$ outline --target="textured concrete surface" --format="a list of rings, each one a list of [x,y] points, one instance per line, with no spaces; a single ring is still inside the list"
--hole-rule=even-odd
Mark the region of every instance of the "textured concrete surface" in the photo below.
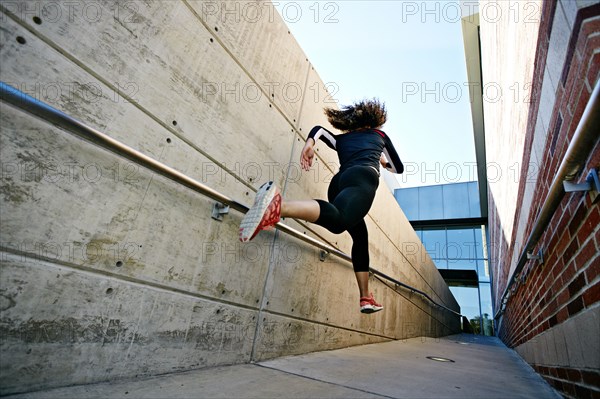
[[[161,376],[150,379],[90,385],[50,390],[8,397],[13,399],[72,398],[277,398],[503,398],[561,398],[554,390],[511,350],[505,347],[497,338],[466,335],[456,335],[440,339],[420,338],[368,345],[277,359],[256,364],[221,367]],[[428,359],[428,356],[450,359],[454,362],[439,362]]]
[[[440,336],[459,331],[460,321],[447,312],[433,308],[417,296],[392,290],[374,279],[370,288],[386,309],[371,318],[358,313],[358,292],[350,263],[331,257],[319,262],[319,250],[285,235],[267,231],[245,246],[236,239],[241,215],[233,211],[221,221],[211,219],[212,201],[1,102],[0,251],[0,394],[163,374],[226,364],[238,364],[290,355],[417,336]],[[313,67],[277,13],[250,20],[243,15],[257,2],[135,1],[124,3],[105,0],[89,2],[0,1],[1,80],[248,206],[264,180],[274,180],[288,198],[324,198],[328,182],[337,169],[335,153],[320,145],[312,171],[301,174],[297,159],[310,127],[325,123],[322,107],[333,104]],[[392,196],[382,182],[369,218],[372,266],[423,291],[452,309],[459,307]],[[284,221],[349,253],[351,240],[348,234],[334,235],[317,226]]]

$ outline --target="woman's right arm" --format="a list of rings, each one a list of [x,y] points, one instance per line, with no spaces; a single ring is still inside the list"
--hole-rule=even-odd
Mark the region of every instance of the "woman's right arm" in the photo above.
[[[311,129],[309,134],[304,147],[302,150],[300,159],[301,167],[306,171],[308,171],[312,165],[314,157],[314,146],[316,145],[316,141],[320,139],[325,142],[327,146],[335,150],[336,148],[336,136],[332,133],[326,129],[320,126],[316,126]]]
[[[303,170],[308,171],[312,165],[314,157],[314,143],[315,145],[314,139],[308,138],[303,149],[302,150],[300,159],[300,163]]]

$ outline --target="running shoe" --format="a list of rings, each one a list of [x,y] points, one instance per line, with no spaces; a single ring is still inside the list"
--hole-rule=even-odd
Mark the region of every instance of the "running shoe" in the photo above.
[[[363,313],[374,313],[379,311],[383,309],[383,307],[381,304],[377,303],[373,297],[373,296],[372,292],[369,297],[361,297],[360,300],[360,311]]]
[[[282,199],[279,191],[272,180],[262,185],[258,190],[254,204],[245,215],[240,225],[239,234],[240,241],[245,242],[253,239],[260,231],[273,226],[279,222],[281,213],[281,205]]]

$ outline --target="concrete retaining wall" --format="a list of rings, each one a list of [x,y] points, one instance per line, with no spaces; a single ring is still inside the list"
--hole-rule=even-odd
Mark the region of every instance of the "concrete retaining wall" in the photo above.
[[[319,250],[275,231],[264,233],[248,244],[238,243],[237,232],[241,214],[232,211],[221,222],[211,218],[212,201],[2,102],[0,115],[2,172],[1,189],[0,362],[0,394],[166,373],[218,365],[250,362],[287,355],[418,336],[439,336],[457,332],[461,321],[444,311],[434,309],[417,296],[400,290],[401,296],[374,279],[371,288],[386,309],[368,317],[358,312],[358,292],[350,263],[331,257],[319,262]],[[323,198],[336,166],[336,154],[320,144],[317,163],[309,173],[301,173],[297,160],[307,133],[314,124],[326,124],[321,108],[331,104],[326,87],[270,3],[177,1],[115,3],[111,1],[78,2],[1,1],[0,79],[248,206],[261,183],[272,178],[289,198]],[[422,290],[454,310],[459,307],[383,181],[369,219],[372,266]],[[352,242],[347,234],[334,235],[317,226],[289,220],[285,222],[348,253]]]

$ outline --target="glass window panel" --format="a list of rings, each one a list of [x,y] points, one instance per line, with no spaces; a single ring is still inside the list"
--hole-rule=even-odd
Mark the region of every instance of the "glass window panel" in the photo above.
[[[473,228],[456,228],[450,229],[447,230],[447,240],[446,257],[449,259],[471,259],[475,258],[475,240]]]
[[[448,267],[448,261],[445,259],[433,259],[434,264],[435,264],[438,269],[447,269]]]
[[[480,283],[480,289],[481,311],[483,316],[482,325],[482,333],[485,335],[494,335],[493,326],[493,314],[491,296],[491,289],[489,283]]]
[[[468,187],[469,205],[470,209],[469,211],[470,217],[481,217],[481,211],[479,193],[479,188],[477,182],[468,182]]]
[[[483,260],[479,259],[478,261],[477,259],[477,265],[479,281],[488,282],[490,281],[490,279],[489,264],[487,260]]]
[[[469,217],[470,211],[467,184],[451,184],[443,186],[443,202],[444,218],[452,219],[455,218],[464,218]]]
[[[448,262],[448,269],[457,270],[476,270],[477,272],[477,261],[475,260],[461,260],[449,259]]]
[[[446,245],[446,233],[444,229],[440,230],[422,230],[422,241],[427,251],[432,259],[440,259],[445,258],[445,253],[444,249]]]
[[[402,210],[409,221],[419,220],[419,205],[418,188],[408,188],[406,189],[399,189],[395,190],[394,195]]]
[[[420,241],[423,242],[422,231],[423,230],[418,230],[416,229],[415,231]]]
[[[475,245],[473,249],[474,254],[474,258],[475,257],[479,259],[483,259],[484,257],[483,246],[483,237],[484,231],[479,227],[474,229],[474,233]]]
[[[465,316],[470,320],[480,317],[479,300],[478,287],[460,287],[450,286],[449,288],[452,293],[460,306],[460,310],[461,314]]]
[[[430,220],[443,219],[444,213],[443,214],[442,191],[442,186],[427,186],[425,187],[419,187],[419,220]]]

